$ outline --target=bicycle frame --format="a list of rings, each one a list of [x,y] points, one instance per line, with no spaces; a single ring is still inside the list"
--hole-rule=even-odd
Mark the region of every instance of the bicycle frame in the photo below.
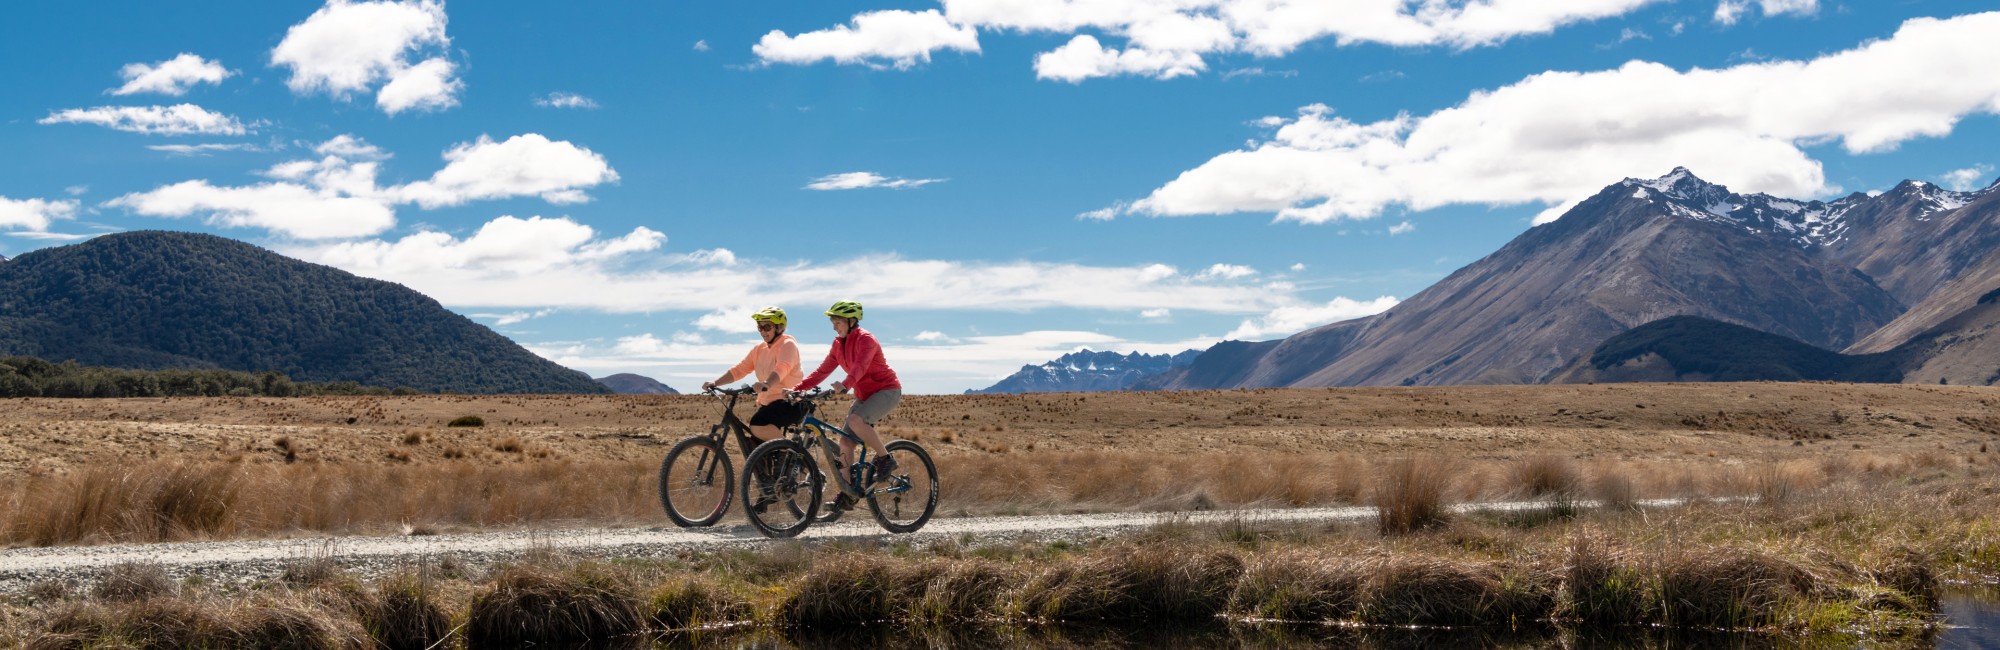
[[[908,491],[912,487],[905,481],[898,481],[881,487],[865,490],[857,489],[848,474],[849,466],[839,466],[839,452],[836,440],[829,432],[854,443],[857,451],[856,464],[868,464],[870,450],[860,438],[847,430],[816,418],[819,401],[831,393],[799,396],[805,415],[803,422],[789,428],[792,439],[808,449],[824,446],[823,451],[833,462],[833,475],[842,491],[860,495],[864,498],[870,494]]]
[[[748,394],[747,389],[741,390],[718,390],[711,394],[724,404],[723,416],[716,427],[711,429],[710,436],[716,439],[718,444],[723,443],[721,430],[725,429],[734,433],[740,451],[745,458],[761,442],[750,433],[748,425],[733,411],[737,402],[742,395]]]

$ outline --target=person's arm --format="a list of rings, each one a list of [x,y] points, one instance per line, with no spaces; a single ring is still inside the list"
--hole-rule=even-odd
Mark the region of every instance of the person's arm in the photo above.
[[[709,390],[718,385],[726,384],[736,381],[737,378],[754,372],[754,359],[756,351],[753,349],[741,362],[727,371],[715,380],[704,384],[702,389]]]
[[[776,386],[786,374],[797,371],[801,364],[800,355],[796,343],[788,339],[776,347],[772,372],[764,382],[769,386]]]
[[[838,356],[839,342],[837,341],[830,349],[826,358],[818,368],[808,376],[794,389],[801,392],[808,391],[817,386],[819,382],[826,378],[838,364]]]

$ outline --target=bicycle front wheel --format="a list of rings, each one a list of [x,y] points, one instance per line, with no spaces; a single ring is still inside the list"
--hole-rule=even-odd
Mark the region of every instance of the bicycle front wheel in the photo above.
[[[886,444],[887,454],[897,462],[897,469],[885,477],[878,477],[867,498],[871,510],[879,525],[893,533],[911,533],[921,528],[933,514],[937,503],[939,491],[935,465],[925,450],[915,442],[903,440]]]
[[[705,436],[695,436],[682,441],[669,451],[662,463],[659,476],[659,494],[661,503],[669,518],[679,527],[704,527],[712,525],[721,519],[730,505],[733,474],[728,455],[716,439]]]
[[[790,440],[778,439],[761,444],[746,458],[746,476],[740,487],[746,515],[753,527],[768,537],[783,538],[796,536],[810,525],[820,507],[819,501],[823,479],[808,452],[802,445]]]

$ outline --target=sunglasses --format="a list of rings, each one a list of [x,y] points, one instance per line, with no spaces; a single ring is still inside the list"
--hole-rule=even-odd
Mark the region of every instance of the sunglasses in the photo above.
[[[756,328],[760,331],[772,331],[777,329],[777,325],[770,323],[758,323]]]

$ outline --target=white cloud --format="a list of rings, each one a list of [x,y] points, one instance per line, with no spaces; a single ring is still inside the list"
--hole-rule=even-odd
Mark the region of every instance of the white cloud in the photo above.
[[[262,173],[278,182],[248,186],[218,187],[205,180],[192,180],[118,197],[105,205],[125,208],[138,214],[165,217],[207,216],[211,223],[233,227],[257,227],[298,239],[332,239],[370,236],[387,230],[396,224],[395,206],[412,202],[428,208],[456,205],[475,200],[535,195],[557,204],[587,200],[581,189],[618,178],[600,155],[567,142],[553,142],[537,134],[524,134],[498,144],[483,136],[477,142],[458,145],[443,155],[449,163],[428,180],[399,186],[379,187],[376,180],[379,164],[390,155],[350,134],[336,137],[313,148],[322,158],[281,162]]]
[[[1295,263],[1289,267],[1292,272],[1300,272],[1304,271],[1307,267],[1307,265],[1303,263]]]
[[[804,189],[827,191],[879,188],[902,189],[919,187],[930,184],[941,182],[946,179],[920,179],[888,178],[872,172],[862,171],[827,175],[812,180]]]
[[[943,49],[975,53],[980,51],[975,29],[951,24],[936,9],[919,12],[889,10],[857,14],[851,24],[789,37],[780,30],[769,31],[752,49],[763,63],[809,64],[828,59],[843,64],[865,64],[876,67],[893,66],[898,69],[906,69],[929,61],[932,52]]]
[[[1943,185],[1956,191],[1970,191],[1984,187],[1994,170],[1993,165],[1981,163],[1972,167],[1950,171],[1942,175],[1941,180]]]
[[[593,109],[600,108],[596,101],[578,94],[565,92],[553,92],[543,96],[535,98],[534,102],[536,106],[555,108],[570,108]]]
[[[1256,275],[1256,270],[1246,266],[1217,263],[1197,275],[1197,279],[1239,279]]]
[[[342,243],[311,250],[314,259],[337,267],[369,269],[390,276],[473,270],[510,275],[533,275],[556,269],[587,265],[638,252],[657,250],[664,242],[666,236],[641,226],[623,237],[599,240],[591,227],[563,218],[501,216],[483,225],[474,235],[461,240],[446,233],[430,231],[413,234],[396,241],[366,241]],[[518,302],[495,303],[457,303],[497,306],[524,306]]]
[[[450,306],[472,308],[577,308],[621,313],[683,311],[713,314],[700,320],[700,327],[735,329],[751,310],[765,305],[808,306],[855,299],[875,309],[1006,311],[1065,308],[1128,313],[1173,304],[1177,311],[1254,314],[1295,303],[1293,287],[1279,283],[1253,283],[1187,276],[1164,264],[1104,267],[1054,263],[929,260],[877,255],[840,259],[763,260],[728,265],[712,257],[655,253],[666,237],[642,227],[619,239],[600,239],[590,227],[565,219],[521,219],[502,216],[463,241],[443,232],[422,232],[393,241],[373,240],[289,247],[287,254],[368,276],[405,284]]]
[[[1076,35],[1060,49],[1035,57],[1038,77],[1075,83],[1088,78],[1124,74],[1166,78],[1189,75],[1206,69],[1205,54],[1242,53],[1268,57],[1282,56],[1311,41],[1332,37],[1338,45],[1369,43],[1402,46],[1446,45],[1460,49],[1496,44],[1518,36],[1548,33],[1568,24],[1624,14],[1657,0],[1474,0],[1463,2],[1368,0],[1333,2],[1322,0],[941,0],[945,12],[880,11],[856,15],[853,27],[841,26],[791,37],[774,30],[753,49],[765,63],[809,63],[825,60],[881,66],[884,60],[906,69],[942,48],[978,52],[977,30]],[[1104,47],[1099,37],[1122,37],[1124,47]]]
[[[913,337],[915,341],[930,343],[955,343],[960,340],[948,336],[941,332],[928,330],[920,332]]]
[[[468,201],[534,195],[553,203],[577,203],[589,200],[580,189],[618,180],[618,176],[601,155],[566,141],[552,141],[540,134],[530,133],[511,137],[498,143],[483,135],[475,142],[457,145],[442,155],[449,164],[430,179],[403,186],[396,192],[403,200],[417,203],[426,208],[457,205]]]
[[[68,109],[54,112],[37,122],[45,125],[62,123],[93,124],[121,131],[154,135],[244,135],[250,129],[235,117],[207,110],[192,104],[179,104],[172,106],[110,106]]]
[[[1063,46],[1037,56],[1034,65],[1038,78],[1077,83],[1090,78],[1123,75],[1137,75],[1165,79],[1196,74],[1206,69],[1206,65],[1198,54],[1190,52],[1162,52],[1131,48],[1122,51],[1103,48],[1097,39],[1089,35],[1079,35]]]
[[[134,63],[125,65],[120,73],[127,83],[118,88],[107,92],[120,96],[141,93],[155,93],[180,96],[197,83],[219,84],[234,73],[215,62],[190,53],[182,53],[174,58],[154,64]]]
[[[147,145],[148,149],[167,153],[179,156],[206,156],[216,152],[249,151],[262,151],[257,145],[245,143],[207,143],[203,144],[181,144]]]
[[[1318,326],[1380,313],[1393,307],[1400,302],[1394,297],[1385,296],[1369,301],[1358,301],[1344,297],[1339,297],[1323,305],[1298,304],[1276,308],[1258,319],[1247,319],[1222,338],[1240,340],[1259,340],[1285,336]]]
[[[455,66],[441,57],[451,43],[446,33],[447,20],[442,3],[430,0],[362,2],[330,0],[301,23],[292,26],[271,53],[273,65],[291,69],[287,85],[296,94],[326,93],[341,100],[384,83],[377,97],[377,105],[390,114],[411,109],[435,110],[455,105],[455,94],[463,84],[453,77]],[[413,55],[426,59],[412,64]]]
[[[1754,0],[1754,2],[1766,16],[1774,16],[1786,14],[1809,15],[1817,14],[1818,9],[1818,0]],[[1737,23],[1742,16],[1748,12],[1753,0],[1724,0],[1720,0],[1713,15],[1715,21],[1727,25]]]
[[[699,40],[694,44],[693,49],[698,52],[706,52],[711,49],[705,40]]]
[[[1107,221],[1112,220],[1127,208],[1127,204],[1121,201],[1111,206],[1099,209],[1084,212],[1077,215],[1077,219],[1084,220]]]
[[[979,336],[945,340],[915,340],[909,344],[885,339],[885,354],[902,377],[905,390],[913,394],[957,393],[969,388],[984,388],[1028,364],[1038,364],[1082,348],[1164,354],[1207,348],[1219,340],[1210,336],[1174,341],[1133,341],[1097,332],[1046,330],[999,336]],[[726,342],[685,341],[679,333],[668,339],[649,333],[608,341],[525,344],[529,350],[565,366],[580,369],[597,376],[621,372],[637,372],[676,386],[696,386],[736,363],[755,342],[755,334],[744,333]],[[817,362],[826,352],[825,336],[801,341],[801,355],[809,362]]]
[[[388,83],[377,92],[377,106],[390,115],[413,109],[429,111],[442,110],[457,105],[455,94],[464,84],[454,77],[455,65],[443,58],[432,58],[396,72]]]
[[[14,231],[5,233],[9,236],[23,239],[53,241],[75,241],[87,239],[97,236],[97,234],[76,234],[39,231]]]
[[[1280,219],[1312,223],[1373,217],[1392,204],[1420,211],[1451,204],[1562,204],[1585,197],[1622,177],[1651,177],[1680,165],[1736,190],[1799,197],[1837,193],[1804,146],[1838,140],[1849,153],[1884,152],[1911,138],[1946,136],[1964,115],[2000,112],[2000,78],[1987,71],[1985,61],[2000,60],[2000,13],[1907,21],[1893,37],[1807,61],[1779,61],[1683,71],[1638,60],[1606,72],[1545,72],[1492,91],[1476,92],[1461,104],[1423,116],[1402,115],[1370,123],[1351,122],[1322,105],[1306,106],[1267,141],[1219,155],[1156,189],[1126,211],[1161,216],[1275,211]]]
[[[1164,308],[1156,308],[1139,311],[1140,318],[1148,320],[1165,320],[1170,319],[1172,314],[1170,309]]]
[[[495,320],[495,326],[507,326],[533,319],[547,316],[556,313],[558,310],[552,308],[533,311],[520,311],[503,314],[472,314],[475,317]]]
[[[74,185],[65,188],[65,192],[73,196],[79,196],[88,192],[90,187],[86,185]]]
[[[55,219],[72,219],[80,204],[75,200],[60,200],[52,201],[38,198],[16,199],[0,196],[0,229],[45,232]]]
[[[1389,234],[1393,236],[1405,234],[1415,231],[1415,227],[1412,223],[1405,221],[1390,227]]]
[[[125,195],[107,202],[107,206],[124,208],[141,215],[171,217],[205,214],[211,223],[232,227],[255,227],[297,238],[314,239],[357,237],[378,233],[393,227],[396,215],[388,205],[371,197],[354,196],[337,187],[274,183],[235,187],[217,187],[203,180],[192,180],[161,187],[145,192]],[[372,163],[364,173],[372,182]],[[338,171],[354,172],[351,168]]]

